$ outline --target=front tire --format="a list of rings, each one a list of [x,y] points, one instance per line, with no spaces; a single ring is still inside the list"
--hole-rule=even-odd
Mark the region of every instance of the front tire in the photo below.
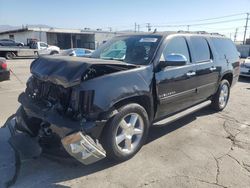
[[[222,80],[216,93],[212,99],[212,103],[211,106],[214,110],[219,111],[223,110],[226,106],[228,102],[230,94],[230,85],[228,81],[226,80]]]
[[[107,157],[113,159],[117,161],[124,161],[129,159],[135,155],[139,151],[143,145],[147,137],[149,126],[149,121],[148,116],[146,111],[143,107],[138,104],[134,103],[129,104],[125,105],[118,109],[118,113],[108,121],[106,126],[102,135],[102,144],[107,153]]]

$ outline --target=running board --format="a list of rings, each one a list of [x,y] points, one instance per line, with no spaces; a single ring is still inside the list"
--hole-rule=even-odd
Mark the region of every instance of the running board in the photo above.
[[[205,107],[210,105],[211,103],[211,101],[206,101],[204,102],[199,104],[185,110],[173,115],[162,120],[158,121],[154,123],[153,122],[153,126],[163,126],[175,121],[181,118],[197,111]]]

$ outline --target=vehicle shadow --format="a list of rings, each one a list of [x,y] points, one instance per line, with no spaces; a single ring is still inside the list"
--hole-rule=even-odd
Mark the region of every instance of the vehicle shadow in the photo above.
[[[192,114],[190,114],[179,119],[175,121],[170,123],[163,126],[152,126],[150,129],[148,137],[146,144],[148,144],[153,141],[174,131],[196,120],[198,116],[199,117],[204,116],[215,113],[216,112],[209,107],[206,107]]]
[[[44,175],[49,177],[45,177],[46,181],[43,181],[41,187],[60,187],[65,188],[68,186],[59,186],[58,183],[67,181],[72,180],[76,178],[82,177],[102,171],[110,168],[120,164],[109,160],[108,159],[104,159],[94,164],[85,166],[80,163],[75,161],[74,159],[66,161],[66,164],[64,161],[57,158],[54,158],[42,156],[43,157],[38,158],[29,162],[37,164],[26,164],[26,168],[36,168],[32,170],[30,169],[27,171],[34,171],[38,177],[46,171]],[[151,142],[169,134],[174,131],[180,128],[193,121],[198,117],[203,116],[215,113],[209,108],[205,108],[197,112],[184,117],[176,121],[165,126],[157,127],[151,127],[149,133],[148,138],[146,144],[150,144]],[[20,178],[31,178],[36,182],[37,176],[33,178],[31,174],[22,175],[22,166],[20,172],[21,173]],[[18,187],[19,180],[17,180],[17,185]],[[39,188],[40,185],[35,187]],[[19,181],[22,182],[22,180]],[[26,181],[28,180],[23,180]]]

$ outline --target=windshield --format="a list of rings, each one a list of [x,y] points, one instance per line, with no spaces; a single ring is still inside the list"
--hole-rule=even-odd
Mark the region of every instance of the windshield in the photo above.
[[[114,60],[118,60],[123,61],[127,63],[139,65],[145,65],[149,64],[152,59],[158,45],[161,38],[161,36],[143,35],[137,35],[135,36],[124,36],[116,37],[102,45],[100,48],[93,52],[92,56],[90,57],[96,58]]]

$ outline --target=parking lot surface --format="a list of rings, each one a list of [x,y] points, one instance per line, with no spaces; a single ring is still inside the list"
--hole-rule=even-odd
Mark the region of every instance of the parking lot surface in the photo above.
[[[23,187],[25,188],[62,187],[62,188],[71,187],[167,187],[250,187],[250,107],[250,79],[241,79],[231,91],[231,95],[229,103],[224,111],[216,113],[208,108],[203,109],[195,113],[163,127],[153,127],[150,131],[147,143],[135,157],[128,161],[121,163],[114,163],[107,160],[104,160],[92,165],[86,166],[79,163],[66,162],[63,160],[49,158],[44,156],[34,159],[22,159],[21,163],[17,167],[16,182],[10,187],[17,188]],[[8,117],[14,113],[18,107],[17,97],[20,92],[24,90],[26,81],[29,75],[29,65],[33,59],[20,59],[8,61],[9,66],[16,76],[11,73],[11,81],[0,82],[0,104],[1,108],[0,117],[0,126],[2,126]]]

